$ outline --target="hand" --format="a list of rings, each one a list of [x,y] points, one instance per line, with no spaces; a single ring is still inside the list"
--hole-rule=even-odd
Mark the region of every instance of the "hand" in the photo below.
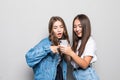
[[[50,47],[52,52],[54,53],[58,53],[58,48],[60,47],[56,46],[52,46]]]
[[[71,47],[69,46],[71,45],[65,46],[61,46],[59,45],[60,50],[63,54],[70,55],[72,51]]]

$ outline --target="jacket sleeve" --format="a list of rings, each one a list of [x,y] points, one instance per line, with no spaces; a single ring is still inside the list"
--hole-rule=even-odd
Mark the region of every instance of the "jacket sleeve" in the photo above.
[[[51,52],[50,45],[49,43],[45,44],[47,43],[40,42],[40,43],[33,48],[32,48],[27,52],[25,56],[27,64],[31,67],[33,67],[38,63],[46,56]]]

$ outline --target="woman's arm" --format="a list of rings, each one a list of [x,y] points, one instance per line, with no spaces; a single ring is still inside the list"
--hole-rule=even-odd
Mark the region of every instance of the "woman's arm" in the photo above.
[[[72,58],[81,68],[86,69],[89,65],[92,59],[92,56],[86,56],[83,58],[82,58],[77,55],[72,51],[71,53],[70,51],[70,55]]]
[[[31,67],[33,67],[38,63],[46,56],[49,55],[47,54],[51,52],[50,45],[50,44],[45,41],[46,42],[43,41],[39,43],[35,46],[36,47],[31,48],[26,54],[25,56],[27,64]]]
[[[71,57],[73,61],[75,61],[80,67],[84,69],[88,67],[90,63],[91,59],[92,61],[92,56],[86,56],[83,58],[79,57],[71,48],[70,46],[67,47],[61,46],[60,47],[61,52],[62,52],[67,55]]]

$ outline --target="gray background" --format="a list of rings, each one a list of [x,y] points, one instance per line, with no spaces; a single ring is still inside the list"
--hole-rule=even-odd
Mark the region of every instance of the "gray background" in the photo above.
[[[74,17],[78,14],[83,13],[89,16],[90,20],[91,20],[92,30],[92,34],[96,41],[97,45],[97,52],[98,60],[95,64],[95,68],[101,80],[120,80],[120,64],[119,60],[120,54],[120,35],[119,37],[120,31],[119,32],[120,22],[120,8],[119,10],[120,5],[120,1],[118,0],[0,0],[0,80],[32,80],[33,78],[33,74],[32,69],[27,66],[25,59],[25,53],[42,39],[45,38],[48,34],[48,22],[51,16],[61,16],[65,21],[69,34],[71,40],[72,30],[72,21]]]

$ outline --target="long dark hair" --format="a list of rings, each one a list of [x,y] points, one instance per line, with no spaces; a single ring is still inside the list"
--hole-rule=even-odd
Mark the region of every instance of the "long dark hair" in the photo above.
[[[84,14],[80,14],[76,16],[73,21],[73,29],[74,27],[74,23],[77,18],[81,23],[82,27],[82,37],[79,38],[74,31],[74,28],[73,31],[73,46],[72,47],[73,51],[77,52],[76,51],[78,45],[78,41],[81,40],[81,44],[79,48],[78,47],[79,54],[77,55],[81,56],[85,48],[87,42],[91,34],[91,26],[89,18]]]
[[[51,40],[52,44],[52,45],[56,45],[56,47],[59,43],[59,40],[58,39],[55,35],[53,31],[53,25],[56,21],[60,21],[62,24],[64,28],[64,30],[63,34],[62,39],[66,39],[69,43],[69,38],[67,30],[65,23],[61,17],[57,16],[54,16],[50,18],[48,27],[49,29],[49,39]]]

